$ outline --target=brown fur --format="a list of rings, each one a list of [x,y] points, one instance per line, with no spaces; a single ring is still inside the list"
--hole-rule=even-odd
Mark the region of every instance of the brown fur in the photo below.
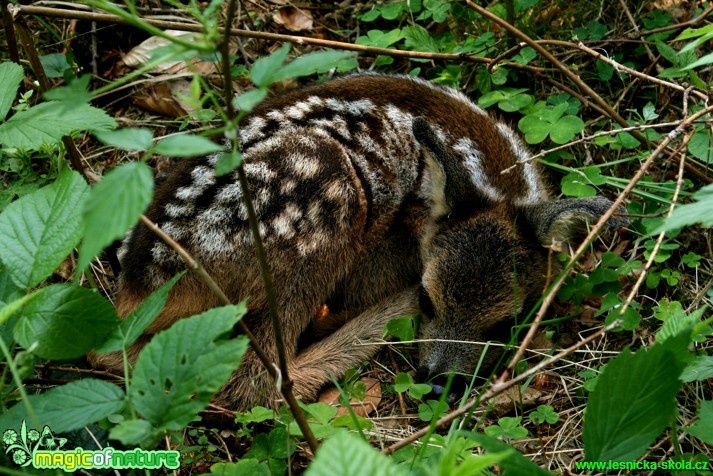
[[[528,156],[516,135],[452,90],[404,77],[362,75],[344,78],[266,101],[241,123],[241,144],[268,262],[271,269],[295,394],[306,400],[314,399],[321,386],[374,354],[388,320],[418,312],[420,302],[430,301],[422,336],[437,340],[421,346],[422,375],[427,379],[450,370],[473,372],[480,352],[475,347],[443,343],[441,339],[476,340],[485,337],[494,324],[513,317],[542,290],[547,257],[541,243],[561,236],[574,221],[601,214],[609,202],[601,198],[552,203],[534,163],[502,176],[499,171]],[[147,215],[197,257],[234,302],[249,296],[247,323],[272,360],[276,361],[276,350],[264,292],[234,175],[216,179],[210,172],[215,157],[186,159],[158,189]],[[180,262],[146,227],[138,226],[125,242],[117,301],[119,315],[126,316],[150,293],[183,267]],[[233,408],[277,404],[278,393],[251,349],[216,399],[218,404]],[[217,301],[192,275],[186,275],[175,287],[163,312],[129,351],[131,363],[150,337],[180,319],[217,305]],[[303,350],[297,345],[324,303],[347,324]],[[123,367],[120,353],[92,356],[93,364],[117,370]]]

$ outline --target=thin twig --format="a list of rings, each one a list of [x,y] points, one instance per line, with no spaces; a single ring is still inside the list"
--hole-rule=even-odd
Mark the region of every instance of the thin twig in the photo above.
[[[2,21],[6,35],[6,39],[10,60],[18,64],[20,63],[17,42],[12,22],[13,22],[12,16],[8,8],[10,4],[8,0],[2,0],[0,3],[0,8],[2,8]]]
[[[278,378],[273,378],[290,408],[297,423],[313,453],[317,451],[319,444],[307,422],[292,391],[293,382],[289,379],[287,356],[285,350],[283,333],[272,279],[263,246],[258,223],[243,163],[237,167],[238,178],[243,195],[243,201],[246,207],[249,225],[254,243],[254,248],[263,282],[273,329],[279,364],[279,372],[274,372]],[[230,0],[227,6],[226,24],[220,49],[222,60],[224,79],[224,91],[229,127],[234,127],[236,112],[232,103],[233,97],[230,54],[229,49],[230,33],[235,12],[236,0]],[[233,149],[237,150],[237,134],[231,134]]]
[[[588,344],[612,330],[620,326],[622,321],[617,319],[615,322],[601,329],[590,336],[547,359],[544,360],[516,377],[504,382],[491,385],[488,389],[482,396],[474,398],[458,409],[446,415],[438,420],[435,425],[437,427],[442,427],[459,417],[465,415],[474,406],[489,400],[508,389],[538,373],[543,369],[559,361],[575,352],[578,349]],[[414,442],[427,434],[430,429],[430,425],[419,430],[411,435],[382,450],[382,454],[390,454],[403,447]]]
[[[640,125],[600,132],[569,142],[565,144],[542,151],[527,158],[519,160],[512,165],[502,170],[500,173],[505,174],[510,172],[515,168],[523,164],[536,160],[549,154],[555,152],[569,148],[581,143],[590,141],[599,137],[606,136],[614,136],[620,133],[633,131],[634,130],[642,130],[658,128],[678,126],[683,120],[673,121],[673,122],[644,125]]]
[[[485,64],[490,63],[490,58],[480,57],[467,53],[437,53],[391,49],[356,44],[301,36],[270,33],[231,28],[229,33],[233,36],[265,40],[277,42],[288,42],[301,45],[313,45],[358,52],[373,56],[383,55],[406,58],[419,58],[437,60],[458,61]],[[48,17],[77,19],[120,24],[128,24],[127,21],[118,16],[110,14],[32,6],[12,5],[9,8],[14,15],[36,15]],[[139,18],[142,22],[159,28],[201,33],[205,30],[202,25],[144,18]],[[537,74],[544,73],[546,69],[515,63],[506,63],[507,67],[528,71]],[[222,34],[225,30],[219,26],[218,31]]]
[[[620,309],[619,315],[623,316],[628,307],[635,297],[647,274],[650,270],[666,235],[665,230],[658,235],[655,245],[636,282]],[[685,166],[686,154],[682,153],[680,155],[679,166],[677,176],[676,186],[667,215],[670,217],[673,212],[678,200],[680,192],[684,183],[683,177]],[[686,135],[679,147],[679,151],[685,148],[694,134],[695,130]]]

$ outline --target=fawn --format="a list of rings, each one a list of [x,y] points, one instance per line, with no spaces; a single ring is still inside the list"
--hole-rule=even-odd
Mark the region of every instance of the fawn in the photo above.
[[[612,203],[602,197],[554,200],[522,140],[506,125],[494,119],[458,91],[409,76],[362,74],[345,77],[267,100],[243,119],[239,131],[240,145],[268,262],[272,273],[295,394],[306,401],[315,398],[321,386],[376,353],[386,323],[394,317],[422,313],[419,378],[442,393],[442,375],[451,371],[472,375],[481,354],[480,347],[461,342],[487,339],[542,294],[548,274],[548,244],[569,239],[585,219],[597,219]],[[235,173],[216,178],[213,171],[218,155],[183,160],[157,188],[147,215],[196,257],[234,302],[249,297],[246,321],[271,358],[276,359],[276,347],[241,190]],[[178,255],[142,225],[137,225],[119,250],[122,266],[117,295],[117,311],[125,317],[150,293],[184,267]],[[279,395],[253,351],[248,349],[243,362],[216,397],[218,404],[242,410],[257,404],[275,407]],[[176,284],[162,313],[129,350],[130,362],[153,335],[178,320],[220,304],[197,278],[187,274]],[[303,349],[300,342],[323,303],[346,324]],[[93,364],[117,370],[123,369],[120,353],[92,356]],[[626,218],[610,218],[611,227],[626,226]],[[519,161],[525,161],[507,175],[500,172]]]

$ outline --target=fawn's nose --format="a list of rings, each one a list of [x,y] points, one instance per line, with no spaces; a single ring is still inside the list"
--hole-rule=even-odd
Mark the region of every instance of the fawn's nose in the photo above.
[[[426,383],[431,386],[431,391],[428,395],[439,400],[445,391],[450,375],[449,373],[434,373],[429,366],[424,365],[417,368],[416,381],[420,383]],[[458,401],[463,395],[467,387],[467,380],[463,375],[457,374],[453,374],[448,394],[445,401],[450,405]]]

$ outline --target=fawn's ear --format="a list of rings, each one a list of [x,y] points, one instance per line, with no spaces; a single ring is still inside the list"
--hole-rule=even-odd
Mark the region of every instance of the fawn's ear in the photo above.
[[[462,161],[452,153],[427,120],[420,118],[415,118],[412,127],[414,136],[423,148],[423,154],[431,179],[431,195],[432,201],[431,216],[435,221],[448,215],[456,208],[460,206],[477,207],[487,202],[487,198],[478,191]]]
[[[570,240],[574,235],[586,222],[598,220],[612,205],[611,201],[602,197],[554,200],[523,207],[523,213],[534,229],[538,240],[545,245],[557,242]],[[625,210],[622,206],[617,213],[622,216],[613,216],[606,222],[611,228],[625,228],[629,223]]]

